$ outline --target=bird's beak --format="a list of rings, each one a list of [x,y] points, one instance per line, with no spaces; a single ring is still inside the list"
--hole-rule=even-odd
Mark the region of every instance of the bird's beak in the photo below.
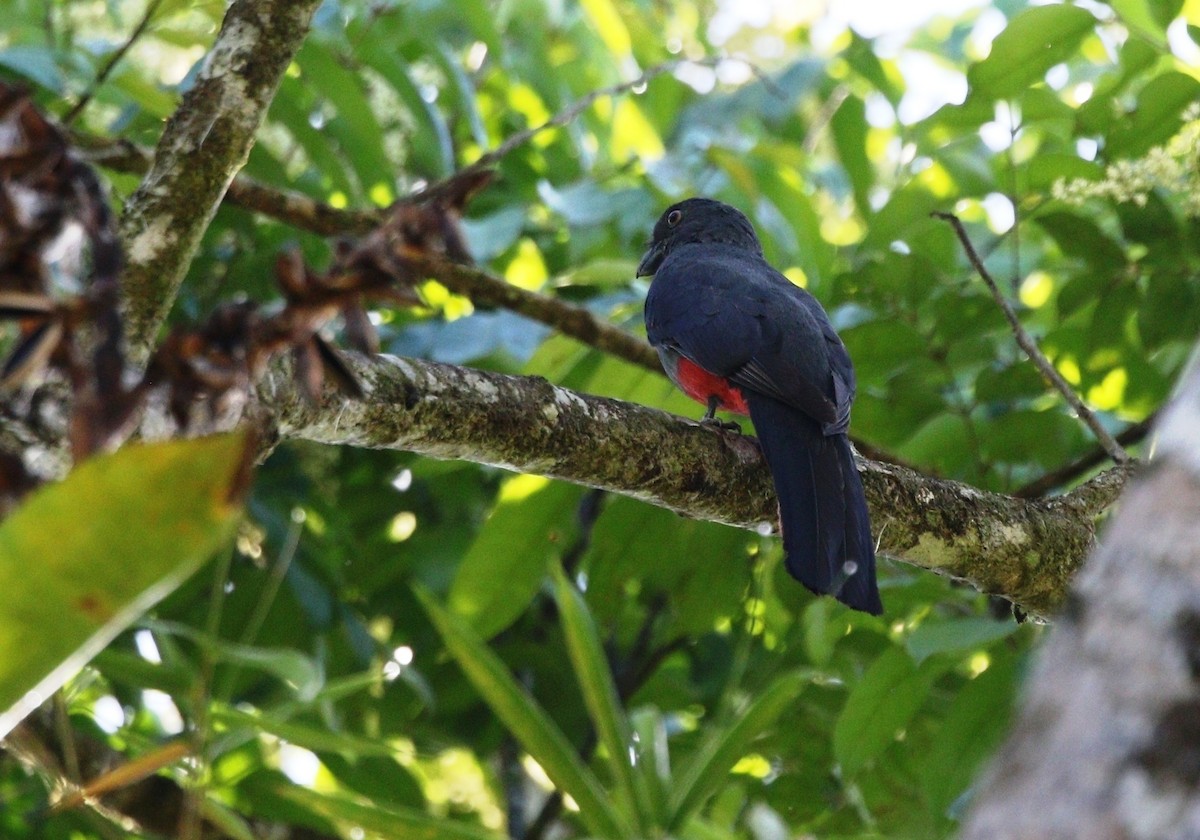
[[[661,264],[665,256],[666,247],[664,242],[656,242],[651,244],[642,258],[637,268],[636,276],[640,278],[646,276],[654,274]]]

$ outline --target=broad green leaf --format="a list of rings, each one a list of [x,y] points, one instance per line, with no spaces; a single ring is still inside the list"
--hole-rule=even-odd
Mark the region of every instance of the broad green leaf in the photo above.
[[[339,156],[330,138],[309,123],[310,114],[305,108],[304,86],[300,80],[285,75],[280,84],[280,93],[272,101],[268,117],[282,125],[301,148],[315,169],[319,171],[322,184],[330,190],[342,193],[344,199],[354,195],[354,187],[343,158]]]
[[[931,683],[932,669],[926,666],[919,669],[907,652],[899,648],[894,648],[879,656],[854,687],[834,727],[833,736],[834,753],[846,777],[852,777],[869,761],[891,744],[898,730],[902,728],[924,702]]]
[[[84,462],[61,482],[38,490],[0,528],[0,656],[0,738],[48,697],[126,627],[186,579],[228,539],[239,518],[247,437],[239,433],[184,441],[132,446]]]
[[[905,641],[905,646],[918,665],[931,655],[946,652],[964,652],[984,648],[999,639],[1007,637],[1016,631],[1018,625],[1012,620],[999,621],[987,618],[965,618],[941,621],[929,620],[913,631]]]
[[[859,213],[864,218],[870,215],[869,193],[875,181],[875,170],[867,152],[868,125],[866,119],[865,105],[862,99],[850,94],[835,111],[830,123],[833,138],[840,159],[853,187],[855,203]]]
[[[600,743],[604,748],[624,809],[633,816],[643,834],[650,826],[650,807],[647,793],[637,781],[630,759],[634,746],[631,728],[621,703],[595,623],[581,595],[567,579],[561,569],[556,566],[554,572],[555,595],[572,664]]]
[[[1152,147],[1166,141],[1180,129],[1182,112],[1200,98],[1200,81],[1185,73],[1173,72],[1153,77],[1139,93],[1136,109],[1115,124],[1108,137],[1107,150],[1110,155],[1134,157],[1144,154]]]
[[[591,832],[602,837],[633,837],[633,832],[609,801],[597,778],[583,762],[569,741],[532,696],[517,683],[501,660],[463,619],[440,606],[425,591],[418,591],[418,595],[449,651],[490,708],[559,789],[574,799],[579,806],[581,818]]]
[[[62,95],[64,88],[63,75],[55,60],[54,52],[47,47],[24,44],[14,44],[0,50],[0,68],[4,68],[27,79],[56,94]]]
[[[353,165],[364,193],[370,195],[377,186],[389,192],[392,188],[392,165],[383,151],[384,132],[376,118],[364,90],[362,79],[339,62],[331,50],[316,39],[309,38],[295,58],[302,72],[301,80],[321,93],[328,105],[336,109],[337,115],[324,126],[325,132],[339,139],[340,151]]]
[[[1040,81],[1051,67],[1065,60],[1094,28],[1097,22],[1092,13],[1078,6],[1056,4],[1026,9],[1013,18],[993,42],[988,57],[968,70],[968,80],[972,93],[995,99],[1001,99],[1017,95],[1030,85]]]
[[[367,37],[359,47],[360,53],[371,67],[384,77],[407,107],[415,127],[406,138],[406,143],[412,154],[412,174],[433,178],[444,177],[453,170],[454,152],[449,130],[440,111],[422,97],[407,65],[396,52],[393,45],[385,42],[377,28],[371,28]]]
[[[922,758],[919,773],[921,785],[933,811],[941,815],[969,784],[982,760],[990,754],[1007,730],[1012,708],[1016,670],[1013,656],[1005,656],[994,661],[990,667],[959,690],[944,717],[930,751]]]
[[[580,266],[554,279],[556,286],[585,286],[610,287],[627,285],[636,273],[637,261],[632,259],[621,259],[604,257]]]
[[[814,672],[807,670],[797,670],[781,676],[768,686],[725,727],[711,726],[705,740],[677,776],[671,792],[671,810],[670,829],[675,830],[684,825],[697,809],[725,782],[732,767],[746,752],[751,742],[771,726],[786,709],[794,707],[801,692],[813,680]]]
[[[1140,36],[1150,38],[1161,47],[1166,47],[1166,26],[1175,18],[1182,6],[1182,0],[1108,0],[1108,3],[1126,24],[1137,30]]]
[[[448,597],[450,609],[470,621],[476,632],[487,639],[509,626],[527,607],[547,574],[549,561],[561,554],[574,538],[574,512],[584,491],[581,487],[530,475],[517,475],[506,480],[491,515],[457,569]]]
[[[505,840],[506,835],[470,825],[466,823],[431,815],[419,810],[393,806],[387,807],[364,803],[345,796],[322,793],[296,785],[279,785],[275,789],[276,794],[340,825],[352,837],[356,829],[364,836],[386,840]]]

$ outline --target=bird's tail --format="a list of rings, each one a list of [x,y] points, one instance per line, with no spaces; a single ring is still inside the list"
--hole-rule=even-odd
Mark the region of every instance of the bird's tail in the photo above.
[[[825,436],[819,424],[797,410],[767,397],[747,394],[750,414],[771,472],[778,497],[786,567],[793,576],[815,593],[832,595],[854,609],[880,615],[882,608],[876,580],[874,548],[864,493],[848,439],[844,434]]]

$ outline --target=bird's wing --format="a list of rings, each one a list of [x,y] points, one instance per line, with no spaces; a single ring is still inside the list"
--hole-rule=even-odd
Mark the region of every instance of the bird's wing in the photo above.
[[[819,304],[757,256],[713,243],[682,247],[668,256],[657,272],[646,303],[647,335],[653,345],[670,347],[708,371],[727,378],[738,387],[770,396],[796,408],[820,422],[828,433],[845,431],[853,392],[853,372],[844,349]]]

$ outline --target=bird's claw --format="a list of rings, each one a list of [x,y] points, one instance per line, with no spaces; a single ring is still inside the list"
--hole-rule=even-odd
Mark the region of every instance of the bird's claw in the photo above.
[[[699,421],[700,425],[706,428],[710,428],[722,432],[731,432],[741,435],[742,431],[740,424],[732,421],[724,421],[718,418],[706,416]]]
[[[738,434],[742,434],[741,426],[738,423],[730,421],[722,421],[714,416],[719,404],[719,399],[714,396],[709,398],[705,415],[701,418],[699,422],[701,426],[714,429],[720,432],[730,431]]]

